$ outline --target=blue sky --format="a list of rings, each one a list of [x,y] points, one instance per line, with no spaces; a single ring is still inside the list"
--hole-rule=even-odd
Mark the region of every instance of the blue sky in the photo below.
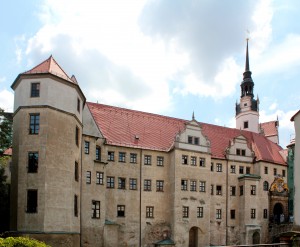
[[[234,0],[185,0],[133,0],[129,1],[113,0],[108,1],[94,0],[14,0],[2,1],[0,11],[0,38],[1,42],[0,71],[0,107],[8,111],[13,110],[13,93],[10,86],[19,73],[26,71],[46,59],[52,54],[69,76],[75,75],[88,101],[96,102],[156,113],[184,119],[191,119],[193,110],[198,121],[231,127],[235,126],[235,104],[240,96],[240,87],[245,61],[246,38],[249,37],[250,67],[255,85],[254,92],[260,98],[260,122],[280,119],[280,144],[285,148],[294,134],[293,123],[289,122],[291,117],[300,107],[300,19],[300,1],[296,0],[276,1],[266,0],[255,1],[249,0],[238,1]]]

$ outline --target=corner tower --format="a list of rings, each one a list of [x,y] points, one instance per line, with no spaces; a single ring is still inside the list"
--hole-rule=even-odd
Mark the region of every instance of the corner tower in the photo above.
[[[245,71],[243,74],[243,80],[241,83],[241,93],[240,102],[236,104],[236,128],[251,131],[259,134],[259,100],[254,98],[253,90],[254,88],[254,83],[251,76],[252,72],[250,70],[249,61],[248,42],[247,38],[246,54]]]

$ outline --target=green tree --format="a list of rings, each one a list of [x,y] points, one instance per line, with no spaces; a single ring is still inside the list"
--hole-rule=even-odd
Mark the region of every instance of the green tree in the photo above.
[[[6,238],[0,238],[0,247],[51,247],[42,242],[34,239],[30,239],[25,237],[10,237]]]
[[[12,115],[13,114],[4,112],[4,110],[0,108],[0,154],[4,152],[7,148],[11,147],[12,143]]]
[[[9,225],[10,205],[9,185],[9,184],[5,183],[7,178],[5,174],[5,168],[8,163],[9,157],[7,156],[3,156],[1,157],[0,158],[0,233],[4,232],[9,230]]]

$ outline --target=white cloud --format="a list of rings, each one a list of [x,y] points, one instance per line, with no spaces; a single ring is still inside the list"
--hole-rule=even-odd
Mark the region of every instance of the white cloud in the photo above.
[[[4,76],[2,77],[0,77],[0,83],[5,82],[6,81],[6,77]]]
[[[14,97],[13,93],[5,89],[1,91],[0,92],[0,108],[7,112],[13,112],[13,105]]]
[[[275,102],[271,104],[269,108],[270,111],[271,109],[271,111],[276,109],[278,105],[277,106],[277,102],[276,104]]]

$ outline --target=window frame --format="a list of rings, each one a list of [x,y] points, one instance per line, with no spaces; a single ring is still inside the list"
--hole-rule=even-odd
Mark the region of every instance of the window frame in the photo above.
[[[125,205],[117,205],[117,217],[125,217]]]
[[[90,142],[85,140],[84,143],[84,152],[85,154],[89,154],[90,146]]]
[[[191,156],[190,163],[191,166],[197,166],[197,157],[195,156]]]
[[[29,116],[29,134],[32,135],[38,135],[40,131],[40,113],[30,113]]]
[[[102,172],[96,171],[96,184],[99,185],[103,185],[104,183],[104,172]]]
[[[144,184],[143,188],[144,186],[144,191],[151,191],[152,187],[151,189],[152,185],[152,180],[150,179],[144,179]]]
[[[201,167],[205,167],[206,165],[206,159],[202,157],[200,157],[199,160],[199,166]]]
[[[136,164],[137,162],[137,154],[135,153],[130,153],[130,163]]]
[[[190,180],[190,191],[195,192],[197,191],[197,181],[195,180]]]
[[[183,206],[182,211],[182,217],[185,218],[189,218],[189,207],[187,206]]]
[[[150,155],[144,155],[144,165],[153,165],[151,164],[152,162],[152,156]]]
[[[101,147],[97,145],[95,149],[95,160],[97,161],[101,161]]]
[[[27,192],[27,198],[26,213],[38,213],[38,190],[36,189],[28,189]]]
[[[74,198],[74,216],[77,217],[78,217],[78,197],[75,193]]]
[[[235,209],[231,209],[230,212],[230,219],[235,219],[236,217],[234,216],[236,216],[235,212],[236,210]]]
[[[217,220],[221,220],[222,218],[222,209],[216,209],[216,218]]]
[[[86,171],[86,184],[91,184],[91,171]]]
[[[137,179],[135,178],[129,178],[129,189],[132,190],[137,190]]]
[[[217,163],[216,166],[216,172],[222,172],[222,163]]]
[[[162,156],[157,156],[157,166],[164,166],[164,157]]]
[[[256,219],[256,209],[252,208],[251,207],[250,216],[251,219]]]
[[[236,186],[230,186],[230,196],[236,196]]]
[[[125,190],[126,188],[126,178],[122,177],[118,177],[118,189],[122,189]]]
[[[204,216],[204,208],[202,207],[197,207],[197,218],[203,218]]]
[[[164,192],[164,180],[156,180],[156,191],[159,192]]]
[[[115,177],[113,176],[107,176],[106,183],[106,188],[113,189],[115,186]]]
[[[36,98],[40,97],[40,82],[33,82],[31,83],[30,96],[32,98]]]
[[[230,168],[230,173],[235,174],[236,174],[236,165],[231,165]]]
[[[95,219],[100,219],[100,205],[101,207],[100,201],[94,200],[92,200],[92,217],[90,218]]]
[[[108,151],[107,154],[107,160],[110,161],[114,161],[115,160],[114,155],[115,157],[114,153],[116,152],[112,151]]]
[[[146,218],[154,218],[154,206],[146,206]]]
[[[39,152],[35,151],[30,151],[32,152],[28,152],[28,159],[27,172],[30,173],[38,173],[39,163]]]
[[[256,185],[251,185],[250,188],[250,194],[252,195],[256,195]]]
[[[79,180],[79,165],[77,161],[75,161],[74,166],[74,178],[77,183]]]
[[[182,155],[182,162],[180,162],[184,165],[188,165],[188,155]]]
[[[206,192],[206,182],[204,181],[199,181],[199,192]]]
[[[221,197],[222,193],[222,185],[216,185],[216,195],[220,195]]]
[[[118,162],[123,163],[127,162],[126,161],[126,152],[119,152],[119,155]]]

